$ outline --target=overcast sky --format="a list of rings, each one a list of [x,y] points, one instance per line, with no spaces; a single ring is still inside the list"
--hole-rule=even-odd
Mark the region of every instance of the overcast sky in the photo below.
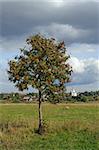
[[[72,75],[72,82],[69,84],[67,84],[67,88],[71,90],[73,88],[78,91],[93,90],[99,90],[99,1],[97,0],[39,0],[0,0],[0,92],[7,92],[16,91],[12,83],[8,82],[8,76],[6,72],[8,67],[7,62],[19,53],[19,48],[24,47],[26,38],[31,35],[38,33],[40,33],[48,37],[53,37],[60,41],[64,40],[67,48],[67,52],[71,55],[70,63],[72,66],[74,71]]]

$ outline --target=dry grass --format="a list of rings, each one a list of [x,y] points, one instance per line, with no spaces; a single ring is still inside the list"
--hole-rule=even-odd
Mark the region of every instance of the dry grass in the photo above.
[[[44,104],[43,107],[43,115],[44,121],[45,133],[42,137],[36,134],[35,131],[37,129],[38,123],[38,118],[37,105],[21,105],[17,104],[17,105],[8,104],[10,105],[2,105],[0,108],[1,113],[0,122],[0,126],[1,150],[41,150],[52,149],[65,150],[66,148],[69,150],[95,150],[99,148],[99,141],[98,143],[99,135],[99,105],[93,104],[67,104],[69,105],[63,104],[54,105],[50,104]],[[61,149],[60,145],[64,145]],[[66,109],[68,105],[69,109]],[[71,138],[73,140],[68,140]],[[88,148],[86,148],[86,144]],[[56,144],[53,143],[56,142]],[[74,140],[77,139],[76,141]],[[83,139],[83,144],[82,142]]]

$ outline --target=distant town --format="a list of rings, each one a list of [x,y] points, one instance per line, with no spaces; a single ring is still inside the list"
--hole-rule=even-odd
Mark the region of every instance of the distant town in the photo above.
[[[65,93],[64,99],[60,100],[61,99],[57,99],[53,102],[55,103],[64,102],[90,102],[99,101],[99,91],[93,91],[89,92],[87,91],[83,92],[79,93],[81,92],[77,93],[73,88],[72,91],[68,93]],[[30,93],[26,94],[22,93],[24,94],[20,93],[0,93],[0,102],[3,103],[19,103],[23,102],[28,103],[37,102],[38,100],[38,93]],[[43,101],[47,101],[51,102],[51,98],[49,99],[45,96],[42,97]]]

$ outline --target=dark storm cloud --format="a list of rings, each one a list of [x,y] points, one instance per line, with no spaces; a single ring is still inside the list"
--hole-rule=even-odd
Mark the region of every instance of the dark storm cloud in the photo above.
[[[46,2],[42,3],[34,2],[25,2],[21,1],[23,2],[2,2],[2,17],[1,21],[2,27],[2,34],[3,36],[12,35],[21,35],[30,31],[31,29],[32,28],[38,25],[43,25],[52,21],[51,15],[53,11],[52,12],[52,7],[48,6]]]
[[[81,84],[84,84],[83,90],[86,90],[85,84],[91,83],[92,87],[88,86],[89,89],[97,89],[99,80],[98,78],[99,74],[99,63],[97,59],[98,57],[98,50],[99,28],[98,30],[99,22],[99,3],[94,0],[79,0],[79,2],[76,0],[0,0],[0,82],[1,88],[0,86],[0,91],[14,91],[16,90],[8,80],[8,78],[6,70],[8,66],[7,62],[19,53],[19,48],[24,46],[26,37],[32,34],[40,32],[45,35],[54,37],[60,40],[65,40],[66,46],[72,56],[75,55],[71,59],[73,67],[74,74],[73,75],[73,80],[72,84],[76,84],[80,85],[78,89],[81,89]]]
[[[82,35],[79,35],[83,37],[80,37],[80,39],[78,35],[78,38],[72,39],[72,37],[63,37],[69,42],[78,42],[97,43],[98,41],[98,2],[77,2],[65,3],[64,1],[64,5],[60,7],[55,7],[52,2],[48,2],[44,1],[40,2],[39,0],[38,2],[36,1],[33,2],[29,1],[30,2],[22,1],[19,2],[17,1],[13,2],[1,2],[2,9],[1,14],[2,15],[1,20],[2,31],[1,34],[3,37],[20,36],[24,35],[29,34],[32,32],[35,32],[35,27],[36,29],[39,25],[40,26],[39,30],[36,31],[41,32],[40,29],[44,27],[44,26],[48,26],[52,24],[53,23],[66,25],[67,24],[77,29],[82,29],[86,31],[86,32],[90,30],[90,34],[86,34],[86,37]],[[50,31],[51,30],[47,31],[49,34],[50,36]]]
[[[66,3],[64,6],[62,10],[61,18],[60,16],[62,22],[64,23],[68,22],[68,24],[70,24],[78,28],[86,28],[84,29],[88,28],[89,29],[98,28],[98,13],[99,3],[97,2],[73,2],[75,3],[69,3],[67,8],[66,5]]]

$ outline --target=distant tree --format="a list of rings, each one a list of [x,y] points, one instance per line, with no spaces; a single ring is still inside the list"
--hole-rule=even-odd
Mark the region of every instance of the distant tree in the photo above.
[[[67,63],[68,60],[70,56],[67,55],[65,46],[64,42],[59,42],[59,43],[54,39],[50,38],[46,38],[42,36],[39,34],[32,36],[27,39],[26,42],[28,46],[22,49],[20,49],[21,51],[20,56],[15,57],[13,60],[9,61],[9,68],[8,72],[9,76],[9,80],[15,83],[15,86],[21,91],[25,89],[27,89],[31,86],[34,88],[38,89],[39,99],[38,97],[39,105],[39,124],[38,131],[41,135],[43,131],[42,112],[41,107],[41,103],[43,99],[43,96],[50,97],[56,100],[56,96],[58,98],[59,95],[64,96],[65,84],[64,86],[65,83],[70,81],[70,78],[72,70],[71,66]]]
[[[10,95],[12,102],[16,103],[20,102],[20,97],[18,93],[13,93]]]
[[[0,96],[0,100],[3,100],[4,94],[1,93]]]

